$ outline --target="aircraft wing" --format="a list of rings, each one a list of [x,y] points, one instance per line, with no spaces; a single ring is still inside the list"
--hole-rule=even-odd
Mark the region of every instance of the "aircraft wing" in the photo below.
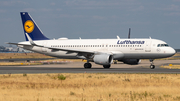
[[[59,48],[45,47],[43,48],[46,48],[54,50],[67,51],[71,53],[98,53],[96,51],[86,50],[81,50],[73,49]]]

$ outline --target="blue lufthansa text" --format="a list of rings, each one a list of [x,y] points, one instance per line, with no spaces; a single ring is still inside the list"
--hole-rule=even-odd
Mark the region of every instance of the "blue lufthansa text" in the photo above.
[[[144,44],[146,42],[144,41],[132,41],[128,40],[122,41],[118,40],[117,44]]]

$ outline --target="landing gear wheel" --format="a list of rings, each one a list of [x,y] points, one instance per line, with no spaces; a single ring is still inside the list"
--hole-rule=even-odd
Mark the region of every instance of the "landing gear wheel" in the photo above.
[[[156,66],[152,64],[155,64],[153,63],[154,59],[149,59],[151,63],[150,68],[150,69],[154,69],[155,67]]]
[[[114,64],[117,64],[117,61],[115,61]]]
[[[111,65],[103,65],[103,67],[107,69],[110,68]]]
[[[84,68],[91,68],[92,67],[91,63],[85,63],[84,66]]]
[[[154,69],[155,67],[155,65],[150,65],[150,69]]]

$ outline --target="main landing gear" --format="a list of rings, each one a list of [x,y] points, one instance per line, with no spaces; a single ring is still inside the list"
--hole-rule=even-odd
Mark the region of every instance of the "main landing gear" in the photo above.
[[[92,67],[91,63],[85,63],[84,66],[84,68],[91,68]]]
[[[153,63],[154,59],[149,59],[151,63],[150,68],[150,69],[154,69],[155,68],[155,64],[154,66]]]
[[[91,68],[92,67],[91,63],[85,63],[84,66],[84,68]],[[104,65],[102,66],[106,69],[109,69],[111,65]]]
[[[90,63],[89,62],[87,59],[87,63],[84,64],[84,68],[86,68],[87,69],[92,67],[92,64]],[[102,66],[106,69],[109,69],[111,65],[104,65]]]
[[[104,65],[102,66],[106,69],[109,69],[111,65]]]

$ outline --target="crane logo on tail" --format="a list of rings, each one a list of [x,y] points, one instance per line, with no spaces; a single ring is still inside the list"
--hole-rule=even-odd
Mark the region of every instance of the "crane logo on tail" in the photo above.
[[[34,24],[31,20],[27,20],[24,25],[24,28],[27,33],[31,33],[34,29]]]

